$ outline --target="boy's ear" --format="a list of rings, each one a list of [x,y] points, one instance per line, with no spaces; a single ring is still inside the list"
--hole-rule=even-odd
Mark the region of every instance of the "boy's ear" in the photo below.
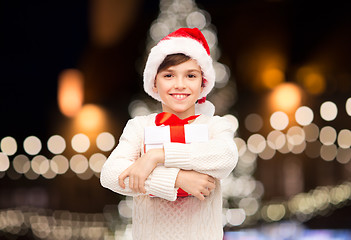
[[[154,85],[152,89],[154,93],[158,93],[157,87],[155,86]]]

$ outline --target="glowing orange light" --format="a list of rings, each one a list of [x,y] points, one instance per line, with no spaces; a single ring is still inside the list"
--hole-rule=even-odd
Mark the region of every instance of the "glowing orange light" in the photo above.
[[[106,114],[103,109],[96,105],[90,104],[88,104],[83,106],[83,107],[76,117],[75,121],[76,125],[77,131],[82,132],[95,132],[101,130],[102,130],[106,123],[107,119]]]
[[[286,112],[291,112],[295,110],[300,104],[301,103],[302,95],[301,91],[299,87],[292,83],[283,83],[276,87],[273,91],[271,97],[271,104],[275,109],[276,110],[280,110]]]
[[[318,71],[316,67],[303,67],[298,70],[297,74],[297,78],[298,80],[303,86],[306,90],[308,92],[311,94],[316,95],[320,94],[324,92],[326,87],[326,81],[322,74]]]
[[[60,111],[65,115],[69,117],[73,117],[78,113],[82,106],[84,96],[83,93],[83,76],[81,72],[77,70],[73,69],[69,69],[62,72],[59,77],[58,88],[58,103]]]
[[[262,74],[262,78],[263,84],[264,86],[270,89],[272,89],[277,86],[284,81],[284,76],[283,72],[279,69],[275,68],[269,68],[265,70],[264,70]]]

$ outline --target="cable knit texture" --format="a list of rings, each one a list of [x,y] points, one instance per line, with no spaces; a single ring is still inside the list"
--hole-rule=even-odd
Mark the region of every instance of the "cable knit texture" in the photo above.
[[[118,183],[118,176],[128,167],[141,156],[144,150],[144,127],[149,126],[155,126],[155,114],[150,115],[139,117],[129,120],[120,138],[118,146],[111,154],[103,166],[100,179],[102,186],[120,194],[133,197],[133,240],[165,240],[169,239],[186,240],[212,240],[223,239],[222,216],[222,198],[220,180],[228,176],[237,163],[238,155],[237,149],[233,139],[234,135],[233,128],[227,119],[220,117],[209,117],[201,114],[192,124],[207,124],[209,132],[209,142],[187,144],[175,143],[164,143],[165,157],[165,164],[156,167],[145,182],[146,194],[135,193],[129,187],[129,178],[125,179],[126,188],[122,189]],[[194,197],[177,198],[177,188],[174,187],[177,175],[180,169],[193,170],[213,176],[216,180],[216,189],[202,202]]]

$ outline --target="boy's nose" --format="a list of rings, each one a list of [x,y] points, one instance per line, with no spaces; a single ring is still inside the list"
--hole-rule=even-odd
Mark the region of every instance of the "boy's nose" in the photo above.
[[[185,82],[183,78],[181,77],[180,77],[176,79],[175,86],[173,87],[181,89],[186,88]]]

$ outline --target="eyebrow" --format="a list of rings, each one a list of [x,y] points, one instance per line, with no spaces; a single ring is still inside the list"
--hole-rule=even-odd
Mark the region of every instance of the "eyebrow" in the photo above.
[[[188,72],[197,72],[199,73],[203,72],[197,69],[189,69],[185,71]],[[160,71],[163,72],[173,72],[176,71],[170,68]]]

